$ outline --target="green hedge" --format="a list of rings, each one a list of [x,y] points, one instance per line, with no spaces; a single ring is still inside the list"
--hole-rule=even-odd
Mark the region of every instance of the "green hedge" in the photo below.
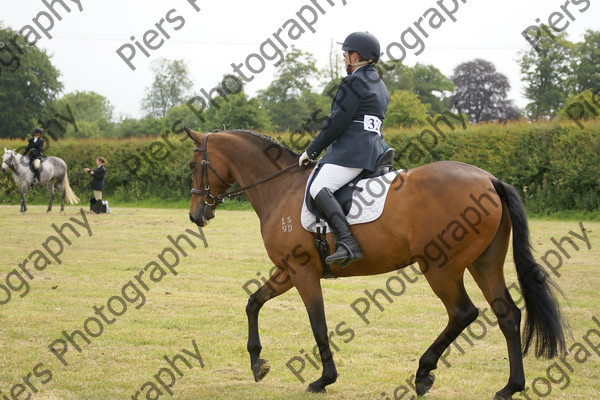
[[[386,134],[386,141],[398,151],[396,159],[397,166],[408,168],[439,160],[455,160],[472,164],[488,171],[497,177],[515,186],[520,192],[529,211],[544,213],[568,210],[596,211],[600,204],[600,123],[586,123],[583,130],[571,122],[557,123],[553,122],[532,124],[522,122],[514,124],[495,124],[469,125],[464,130],[460,124],[454,124],[454,132],[442,122],[439,126],[445,138],[435,130],[438,141],[434,146],[433,136],[429,133],[409,131],[401,133]],[[423,142],[431,151],[418,151],[425,149]]]
[[[455,160],[475,165],[514,185],[521,193],[529,211],[544,213],[568,210],[593,211],[598,209],[600,201],[600,122],[587,122],[582,129],[570,122],[525,123],[468,125],[465,129],[457,120],[449,118],[454,130],[440,121],[438,132],[431,127],[384,131],[386,141],[397,150],[396,167],[409,168],[439,160]],[[115,139],[98,139],[64,140],[51,143],[46,154],[62,157],[69,165],[69,178],[73,189],[78,196],[86,201],[91,192],[89,175],[83,172],[84,167],[95,167],[95,157],[102,156],[108,159],[105,198],[120,202],[150,201],[159,204],[189,200],[191,181],[188,163],[192,155],[193,142],[182,134],[171,134],[166,137],[119,140]],[[10,174],[0,174],[0,203],[18,204],[18,194]],[[45,188],[35,188],[28,197],[29,201],[44,203],[48,200]],[[17,148],[24,145],[24,141],[0,140],[0,147]],[[272,136],[282,137],[280,132]]]
[[[100,156],[107,158],[104,197],[114,201],[133,202],[144,200],[151,200],[157,203],[189,199],[191,184],[191,175],[187,166],[192,154],[193,143],[189,138],[182,143],[185,136],[171,134],[165,140],[161,138],[141,138],[121,140],[115,139],[94,139],[64,140],[51,143],[45,154],[60,157],[67,163],[70,184],[75,194],[86,202],[92,194],[91,187],[91,176],[83,171],[85,167],[96,168],[95,159]],[[1,174],[0,179],[0,202],[13,204],[18,203],[18,192],[10,174]],[[45,187],[36,187],[28,197],[28,201],[40,203],[47,202],[47,191]],[[0,146],[15,149],[24,145],[23,141],[0,140]]]

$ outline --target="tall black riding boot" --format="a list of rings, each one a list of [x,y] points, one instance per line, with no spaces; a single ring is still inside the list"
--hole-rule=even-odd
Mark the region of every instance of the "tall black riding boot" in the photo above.
[[[102,201],[97,199],[93,206],[93,212],[96,214],[100,214],[102,211]]]
[[[40,184],[40,173],[39,169],[35,169],[34,172],[34,178],[32,182],[32,184]]]
[[[332,265],[339,265],[343,267],[352,262],[362,260],[363,256],[359,244],[352,234],[349,226],[341,206],[330,190],[326,188],[322,188],[315,198],[315,203],[323,213],[332,231],[337,238],[336,249],[334,253],[326,258],[326,263]]]

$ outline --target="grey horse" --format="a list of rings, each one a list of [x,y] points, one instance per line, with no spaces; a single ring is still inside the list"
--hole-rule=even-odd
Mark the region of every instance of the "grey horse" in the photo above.
[[[54,195],[54,184],[57,183],[61,198],[61,212],[64,211],[65,196],[71,205],[79,202],[79,198],[74,194],[70,187],[67,174],[67,165],[63,160],[57,157],[50,156],[44,159],[40,167],[42,170],[40,174],[40,184],[46,184],[50,195],[50,199],[47,212],[50,212],[52,208]],[[29,166],[29,158],[18,153],[13,150],[8,150],[4,147],[1,169],[4,172],[11,168],[13,174],[13,178],[21,194],[21,207],[19,215],[23,214],[27,211],[26,198],[26,194],[28,189],[31,185],[34,175]]]

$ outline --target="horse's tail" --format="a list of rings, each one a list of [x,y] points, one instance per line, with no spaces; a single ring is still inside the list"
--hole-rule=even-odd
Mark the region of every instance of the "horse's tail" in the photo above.
[[[70,186],[69,183],[67,172],[65,171],[63,182],[65,193],[67,199],[70,204],[74,204],[79,203],[80,199],[75,195]]]
[[[513,233],[513,253],[518,277],[527,312],[523,333],[523,354],[527,353],[534,335],[536,340],[535,353],[537,357],[552,358],[565,350],[565,326],[557,300],[552,289],[556,289],[559,293],[563,294],[559,287],[546,275],[542,268],[535,260],[531,252],[531,245],[529,239],[529,229],[524,207],[521,198],[514,187],[498,179],[493,179],[492,183],[501,200],[507,206],[512,223]]]

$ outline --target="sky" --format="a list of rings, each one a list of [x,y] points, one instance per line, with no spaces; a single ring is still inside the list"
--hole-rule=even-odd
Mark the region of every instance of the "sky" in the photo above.
[[[258,0],[254,1],[160,0],[61,0],[70,12],[57,0],[0,0],[0,22],[18,31],[28,25],[41,36],[35,45],[47,51],[55,67],[60,71],[65,93],[76,91],[94,91],[108,98],[115,110],[115,117],[142,117],[141,100],[152,81],[151,62],[160,58],[186,60],[196,94],[202,89],[210,92],[227,74],[248,80],[244,90],[251,95],[266,87],[274,79],[278,57],[276,51],[292,45],[315,56],[319,69],[327,67],[332,43],[334,52],[341,55],[340,43],[352,31],[369,31],[379,39],[385,59],[404,57],[403,62],[412,67],[416,62],[433,65],[449,77],[458,64],[478,58],[492,62],[498,71],[507,76],[511,85],[509,96],[521,108],[529,101],[524,97],[518,60],[520,52],[532,48],[521,33],[531,26],[550,23],[566,32],[570,41],[580,42],[586,29],[600,30],[600,0],[532,0],[528,1],[454,0],[399,1],[369,0]],[[53,4],[53,13],[46,4]]]

